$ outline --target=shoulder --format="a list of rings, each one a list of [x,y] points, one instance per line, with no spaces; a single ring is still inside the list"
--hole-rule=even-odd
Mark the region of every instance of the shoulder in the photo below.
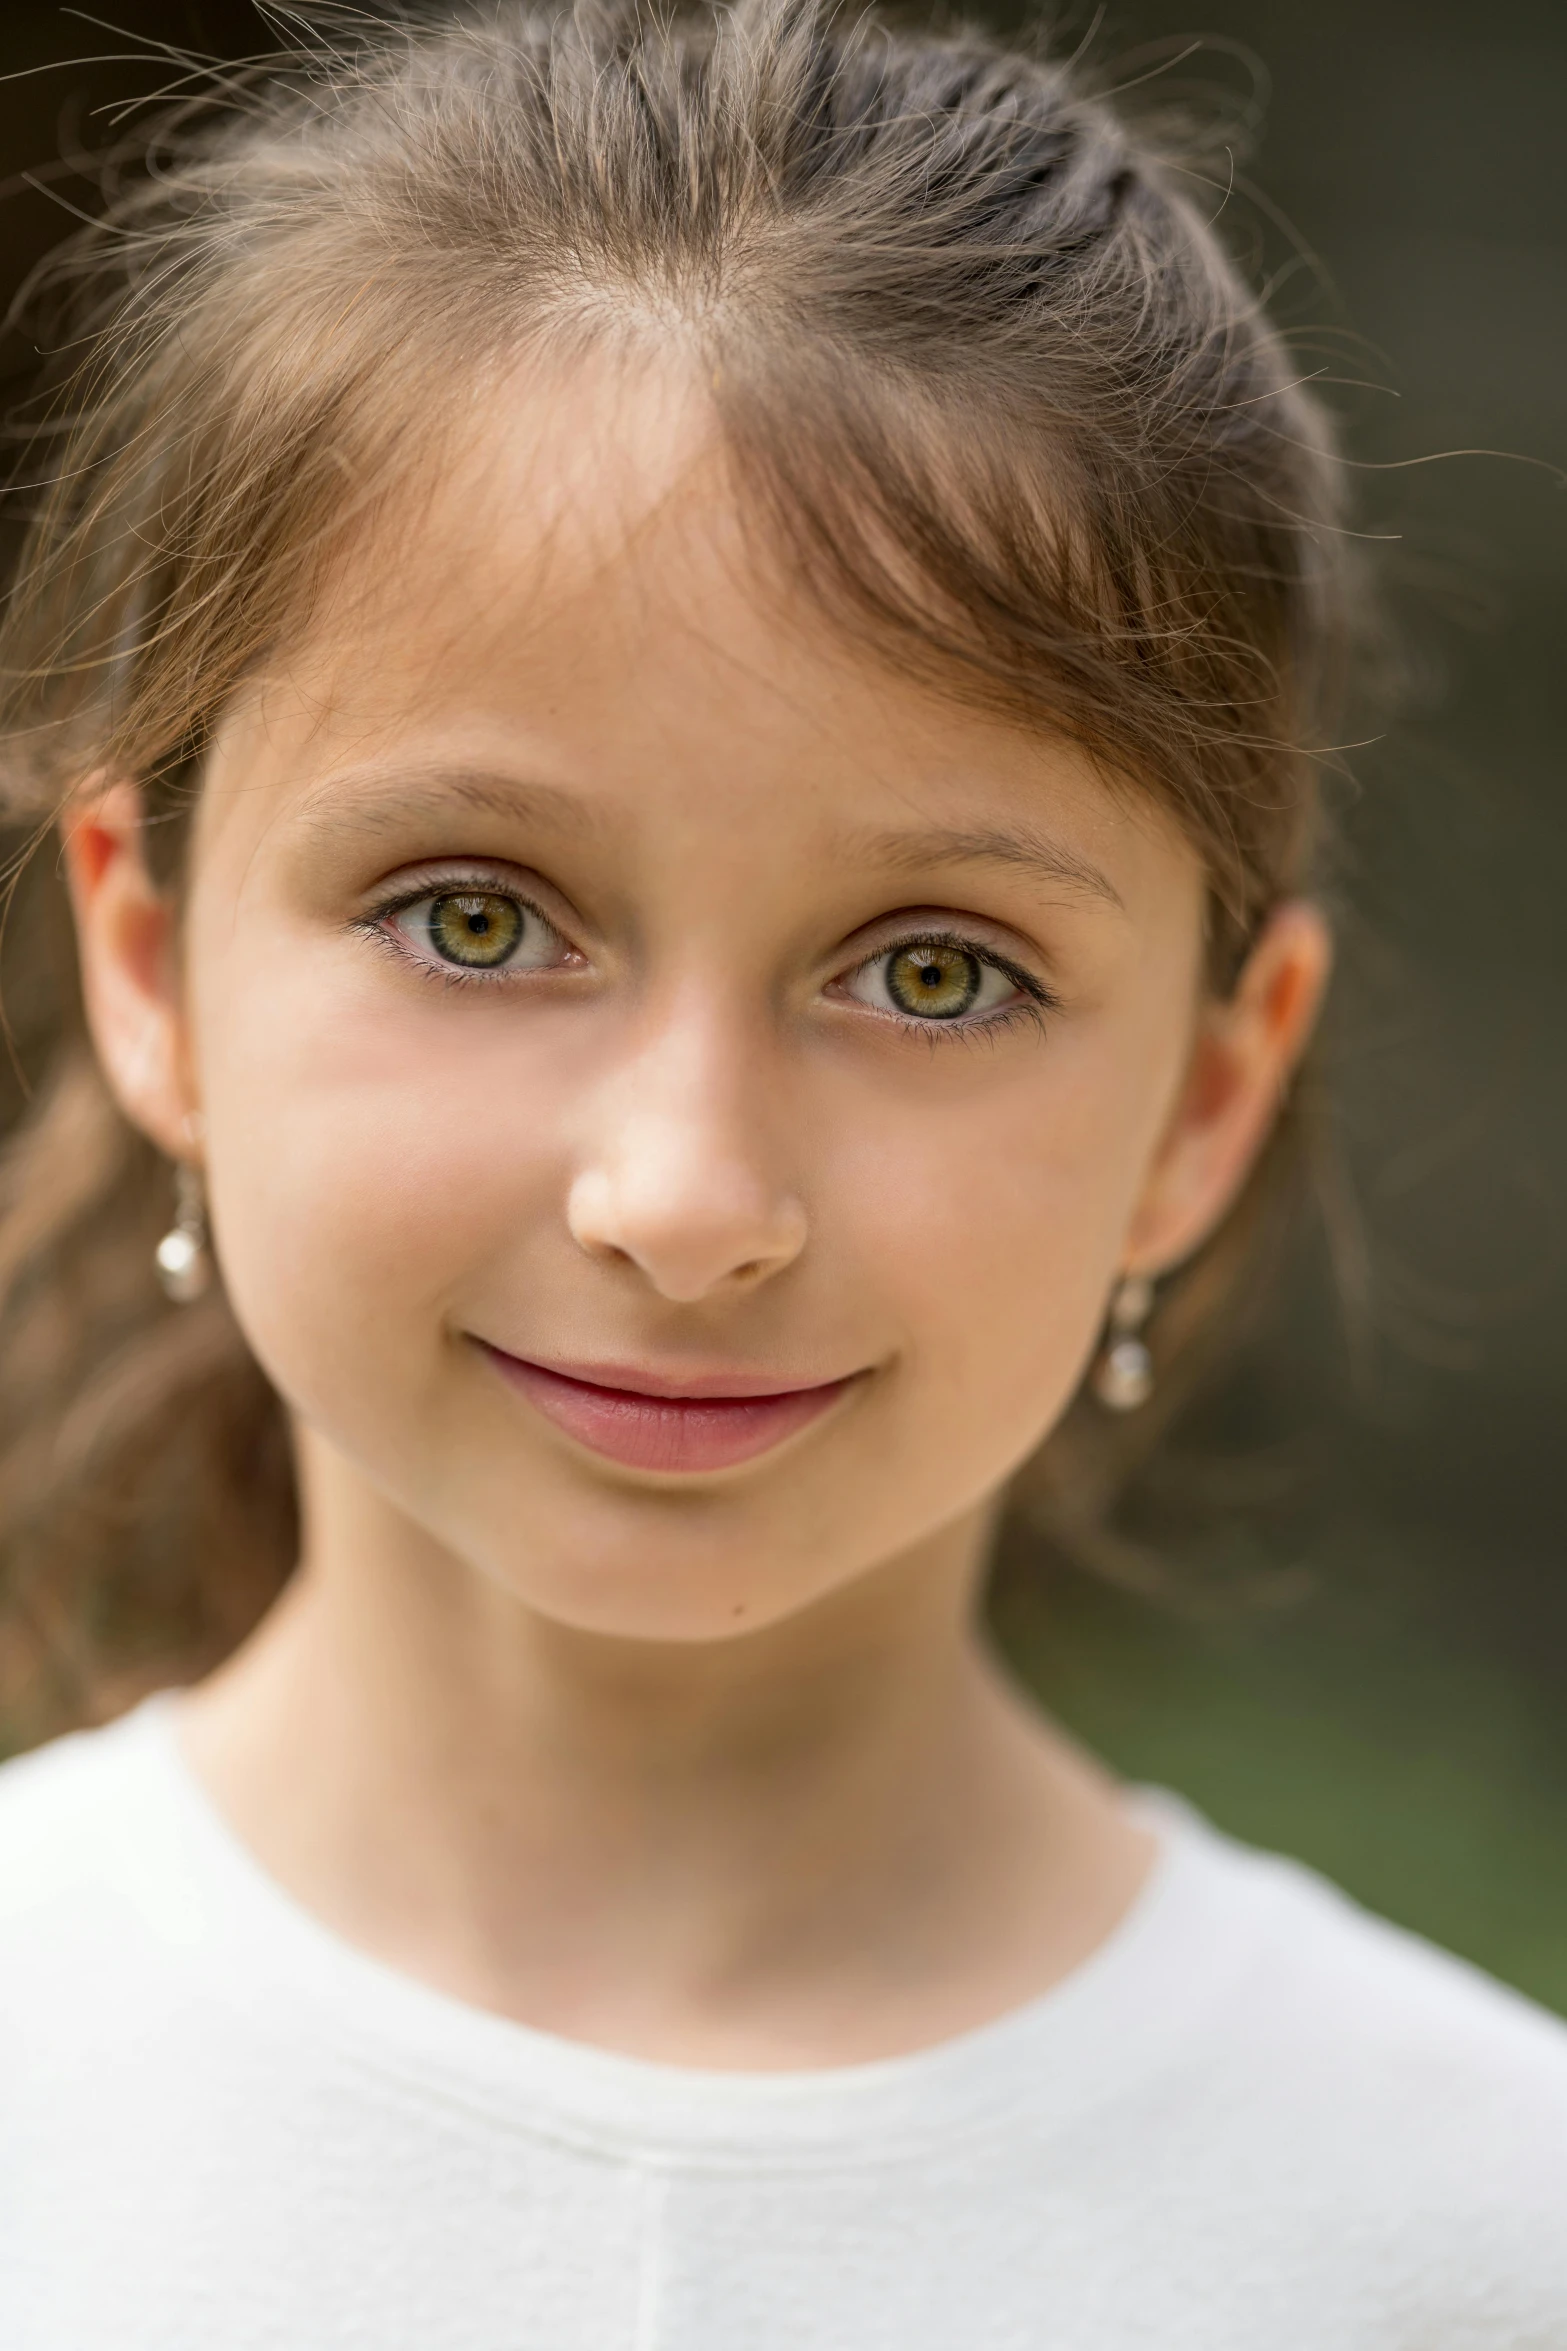
[[[24,1899],[29,1888],[42,1892],[68,1873],[87,1848],[101,1848],[107,1814],[123,1808],[117,1800],[127,1781],[144,1775],[152,1739],[147,1710],[140,1709],[107,1728],[72,1733],[0,1764],[0,1903]]]
[[[1230,2022],[1259,2058],[1306,2069],[1331,2083],[1351,2077],[1392,2111],[1461,2096],[1467,2101],[1527,2102],[1555,2127],[1567,2128],[1567,2024],[1464,1961],[1366,1911],[1316,1872],[1283,1857],[1252,1851],[1204,1827],[1198,1830],[1206,1861],[1229,1904],[1249,1913],[1256,1961],[1243,1980]]]
[[[161,1729],[152,1710],[143,1709],[106,1729],[74,1734],[0,1766],[0,2005],[16,2015],[29,1987],[42,1994],[70,1979],[83,1967],[102,1968],[106,1935],[123,1941],[139,1917],[144,1923],[156,1882],[158,1847],[167,1840]]]
[[[87,1855],[102,1845],[102,1800],[110,1784],[106,1770],[113,1746],[125,1744],[123,1725],[115,1733],[74,1733],[0,1764],[0,1930],[62,1892],[78,1874]]]
[[[1355,2272],[1362,2252],[1391,2292],[1402,2278],[1412,2305],[1455,2312],[1481,2297],[1500,2333],[1481,2331],[1476,2340],[1518,2342],[1567,2341],[1567,2026],[1466,1963],[1371,1915],[1306,1867],[1239,1846],[1197,1822],[1179,1834],[1206,1888],[1214,1937],[1229,1936],[1233,1959],[1190,2060],[1204,2078],[1190,2081],[1191,2101],[1234,2159],[1241,2202],[1299,2218],[1300,2247],[1317,2266]]]

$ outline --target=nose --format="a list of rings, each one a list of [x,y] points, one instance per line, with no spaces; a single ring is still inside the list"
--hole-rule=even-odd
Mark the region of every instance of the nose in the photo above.
[[[765,1107],[766,1084],[740,1038],[723,1036],[698,1012],[668,1019],[598,1096],[592,1145],[569,1184],[566,1221],[578,1246],[594,1258],[634,1267],[660,1296],[690,1305],[755,1288],[793,1263],[806,1244],[807,1220],[803,1204],[776,1164],[776,1134]]]

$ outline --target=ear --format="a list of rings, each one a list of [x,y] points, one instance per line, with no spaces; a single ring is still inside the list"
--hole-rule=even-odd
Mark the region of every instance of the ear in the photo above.
[[[117,782],[87,790],[62,819],[62,856],[76,923],[85,1008],[90,1032],[110,1087],[126,1116],[172,1158],[190,1159],[196,1106],[190,1082],[179,963],[177,910],[171,898],[154,884],[145,859],[142,799],[133,785]]]
[[[1290,901],[1275,911],[1255,945],[1231,996],[1206,1004],[1199,1022],[1185,1083],[1155,1156],[1128,1235],[1125,1270],[1161,1274],[1187,1258],[1215,1229],[1239,1193],[1277,1117],[1292,1076],[1312,1032],[1332,966],[1331,936],[1321,910],[1306,901]]]

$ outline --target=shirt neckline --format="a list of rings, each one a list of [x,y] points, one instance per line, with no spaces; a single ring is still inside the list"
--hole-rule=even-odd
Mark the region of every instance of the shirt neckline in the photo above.
[[[98,1739],[121,1741],[143,1784],[135,1796],[119,1776],[151,1864],[143,1895],[214,1996],[258,2018],[305,2030],[415,2091],[584,2146],[700,2163],[820,2161],[824,2153],[916,2156],[936,2140],[1006,2125],[1026,2101],[1039,2127],[1060,2126],[1177,2059],[1235,1981],[1249,1939],[1235,1931],[1247,1887],[1223,1840],[1180,1800],[1160,1790],[1135,1790],[1132,1801],[1159,1844],[1151,1870],[1129,1909],[1096,1950],[1049,1989],[993,2020],[907,2054],[827,2068],[757,2072],[693,2069],[575,2041],[470,2005],[362,1951],[317,1919],[268,1874],[227,1823],[180,1753],[173,1693],[159,1693]]]

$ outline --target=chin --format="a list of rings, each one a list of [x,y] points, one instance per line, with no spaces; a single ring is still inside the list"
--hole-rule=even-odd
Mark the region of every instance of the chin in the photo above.
[[[534,1513],[535,1536],[523,1551],[497,1552],[493,1545],[455,1544],[537,1616],[562,1627],[607,1639],[659,1643],[705,1644],[728,1640],[795,1617],[865,1572],[871,1563],[840,1543],[826,1548],[815,1531],[825,1524],[843,1524],[841,1515],[818,1505],[801,1514],[736,1494],[628,1490],[595,1497],[586,1507]]]

